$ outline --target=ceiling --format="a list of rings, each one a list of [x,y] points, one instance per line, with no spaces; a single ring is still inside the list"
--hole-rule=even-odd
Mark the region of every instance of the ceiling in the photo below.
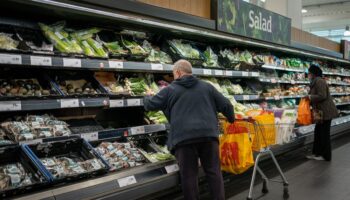
[[[333,40],[338,42],[342,39],[350,39],[350,38],[344,38],[345,27],[350,24],[350,0],[302,0],[302,7],[308,12],[303,13],[302,26],[303,30],[307,31],[320,36],[326,37]]]

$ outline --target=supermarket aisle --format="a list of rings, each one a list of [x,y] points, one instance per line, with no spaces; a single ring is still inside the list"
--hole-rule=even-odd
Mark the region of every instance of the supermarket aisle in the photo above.
[[[290,184],[289,188],[290,192],[290,200],[346,200],[350,199],[350,192],[349,188],[350,182],[350,142],[340,146],[333,151],[334,157],[332,163],[316,161],[307,161],[287,171],[286,174],[289,180]],[[280,184],[271,182],[269,186],[270,192],[266,195],[261,197],[261,185],[256,185],[254,193],[256,199],[263,200],[282,200],[282,185]],[[249,190],[243,192],[228,199],[230,200],[245,200]]]

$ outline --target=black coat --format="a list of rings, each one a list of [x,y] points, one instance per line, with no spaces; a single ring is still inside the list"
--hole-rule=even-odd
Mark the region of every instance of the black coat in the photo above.
[[[144,97],[144,106],[147,111],[162,110],[166,116],[171,126],[170,133],[167,144],[169,149],[172,150],[178,143],[193,139],[209,137],[217,138],[219,134],[219,128],[217,114],[220,111],[230,122],[234,122],[234,114],[233,107],[229,100],[220,93],[211,85],[192,76],[185,76],[174,81],[167,87],[163,89],[156,95],[152,97]]]

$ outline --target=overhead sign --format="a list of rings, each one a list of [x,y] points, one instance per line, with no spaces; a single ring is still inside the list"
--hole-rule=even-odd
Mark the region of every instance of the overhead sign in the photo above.
[[[350,57],[350,41],[345,40],[341,40],[341,47],[343,55],[344,60],[345,59],[348,59],[349,61]]]
[[[291,19],[267,10],[252,4],[246,2],[241,0],[217,0],[217,30],[235,34],[236,34],[257,39],[281,44],[286,45],[290,45],[291,37]]]

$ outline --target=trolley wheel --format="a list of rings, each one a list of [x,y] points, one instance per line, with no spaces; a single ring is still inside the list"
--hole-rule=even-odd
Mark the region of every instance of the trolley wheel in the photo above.
[[[269,191],[267,185],[267,180],[264,180],[263,183],[262,192],[263,194],[267,194]]]
[[[289,199],[290,196],[289,193],[288,187],[284,187],[283,195],[283,199],[286,199],[284,200]]]

